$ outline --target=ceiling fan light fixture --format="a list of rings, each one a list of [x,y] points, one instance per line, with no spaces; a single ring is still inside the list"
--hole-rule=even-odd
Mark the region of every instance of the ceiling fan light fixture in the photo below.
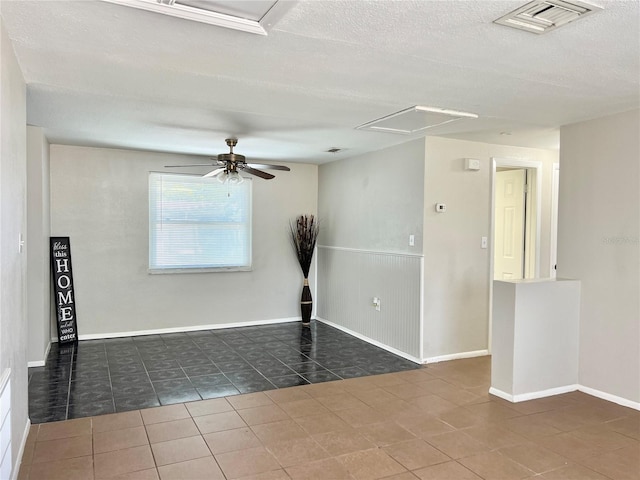
[[[226,181],[229,185],[238,185],[244,182],[244,178],[236,171],[233,171],[228,174],[228,177]]]
[[[214,176],[216,177],[215,178],[219,183],[224,184],[227,182],[228,176],[228,172],[225,170],[224,170]]]
[[[224,170],[215,176],[217,181],[223,184],[234,185],[238,185],[244,182],[244,178],[236,171],[230,171]]]

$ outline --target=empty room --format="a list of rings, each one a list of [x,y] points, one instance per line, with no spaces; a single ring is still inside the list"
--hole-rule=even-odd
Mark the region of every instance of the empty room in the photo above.
[[[497,479],[639,479],[640,465],[640,4],[635,0],[399,0],[0,0],[0,480],[93,479]]]

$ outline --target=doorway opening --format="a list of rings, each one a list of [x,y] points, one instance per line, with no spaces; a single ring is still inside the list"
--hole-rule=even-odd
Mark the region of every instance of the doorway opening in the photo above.
[[[501,159],[493,158],[492,195],[492,243],[491,256],[492,260],[491,279],[502,280],[530,279],[539,277],[540,265],[541,172],[541,162],[510,159]]]
[[[489,330],[488,347],[491,352],[493,299],[493,281],[538,278],[540,274],[541,193],[542,181],[542,163],[537,161],[493,157],[492,161],[491,192],[491,223],[489,301]],[[498,189],[503,197],[510,197],[511,204],[503,204],[501,212],[496,216],[496,193]],[[495,268],[496,252],[500,252],[503,257],[511,257],[512,266]],[[496,223],[502,223],[503,228],[496,233]]]

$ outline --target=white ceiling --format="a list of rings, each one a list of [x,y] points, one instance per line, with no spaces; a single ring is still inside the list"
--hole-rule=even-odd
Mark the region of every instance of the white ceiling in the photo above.
[[[0,0],[0,11],[28,85],[28,123],[43,127],[50,142],[213,155],[227,150],[223,138],[236,135],[240,140],[236,150],[252,160],[274,160],[321,163],[368,152],[415,138],[353,129],[359,125],[417,104],[477,113],[480,118],[460,120],[422,133],[504,144],[558,148],[558,126],[640,107],[640,1],[598,1],[605,10],[541,36],[493,24],[493,20],[524,4],[525,0],[376,0],[298,1],[264,37],[95,0],[71,1]],[[333,146],[346,149],[338,154],[324,153]]]

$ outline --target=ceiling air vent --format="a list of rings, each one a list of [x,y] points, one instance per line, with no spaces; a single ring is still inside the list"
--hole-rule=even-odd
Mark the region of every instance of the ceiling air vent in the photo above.
[[[567,2],[560,0],[535,0],[494,21],[495,23],[538,34],[546,33],[570,22],[588,15],[603,8],[580,1]]]

